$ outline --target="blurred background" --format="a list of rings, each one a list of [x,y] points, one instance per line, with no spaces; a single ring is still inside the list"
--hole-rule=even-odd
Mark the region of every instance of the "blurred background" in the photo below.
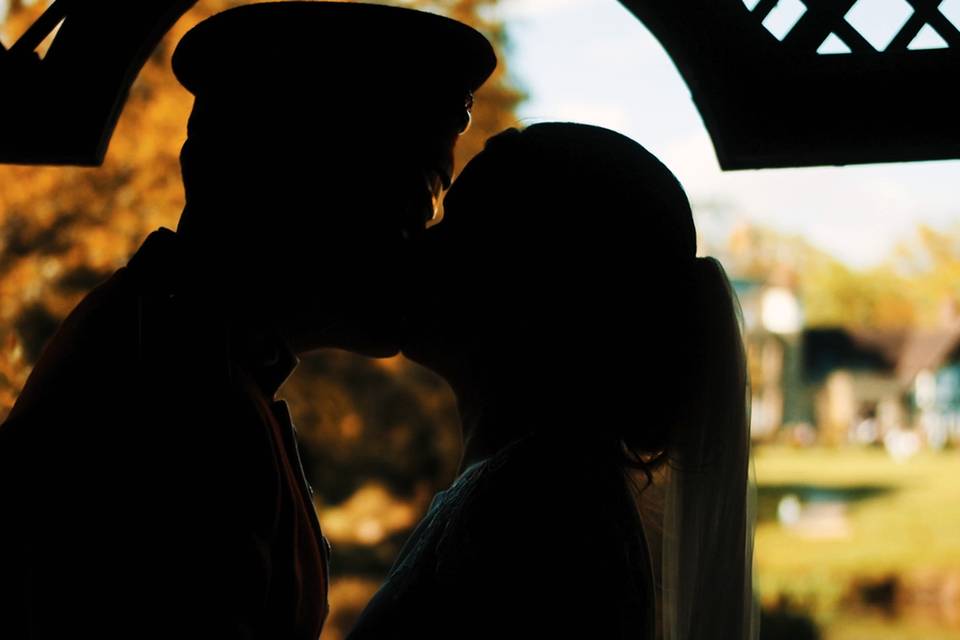
[[[700,253],[718,256],[734,280],[744,313],[752,382],[752,428],[759,499],[756,552],[765,639],[960,638],[960,205],[957,201],[958,161],[722,173],[690,95],[662,46],[614,0],[412,0],[396,3],[443,13],[479,28],[495,43],[502,64],[477,97],[472,128],[459,144],[458,168],[480,149],[485,138],[505,128],[547,120],[575,120],[611,127],[640,141],[671,167],[689,192],[700,233]],[[170,55],[178,39],[198,21],[239,1],[200,0],[163,40],[135,82],[102,168],[0,166],[0,420],[6,415],[49,336],[83,295],[121,266],[152,229],[175,227],[183,202],[178,161],[192,99],[170,73]],[[461,445],[453,397],[443,380],[400,357],[375,361],[331,350],[306,357],[281,391],[294,411],[305,467],[318,497],[316,507],[333,549],[332,616],[323,638],[340,639],[377,586],[434,494],[453,481]],[[856,26],[867,39],[891,37],[909,15],[896,1],[860,0],[865,18]],[[47,6],[43,0],[0,0],[0,40],[11,43]],[[940,10],[960,26],[960,2],[946,0]],[[918,48],[946,46],[934,38],[919,42]],[[638,294],[649,276],[637,273]]]

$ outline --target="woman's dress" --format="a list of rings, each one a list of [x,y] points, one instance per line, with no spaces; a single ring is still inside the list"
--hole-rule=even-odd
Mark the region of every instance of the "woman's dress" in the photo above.
[[[492,457],[469,466],[448,489],[435,495],[427,513],[407,541],[385,581],[361,615],[348,639],[405,638],[652,638],[654,625],[653,582],[647,549],[634,502],[618,466],[585,448],[563,445],[535,433],[513,442]]]

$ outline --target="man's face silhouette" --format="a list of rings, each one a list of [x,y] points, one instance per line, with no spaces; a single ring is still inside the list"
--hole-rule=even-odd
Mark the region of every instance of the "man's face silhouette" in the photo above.
[[[262,297],[293,348],[301,352],[321,347],[338,347],[377,357],[396,355],[401,341],[401,319],[408,292],[418,277],[410,268],[411,248],[433,215],[435,205],[453,170],[453,152],[459,128],[454,120],[396,133],[382,132],[378,138],[353,134],[351,128],[276,127],[272,136],[255,135],[238,142],[222,137],[212,140],[195,127],[182,156],[189,204],[224,212],[226,228],[222,234],[241,279],[249,282],[255,297]]]
[[[378,4],[331,2],[272,2],[247,4],[219,13],[191,29],[176,47],[171,64],[178,79],[196,98],[183,160],[188,213],[178,229],[199,228],[197,246],[218,246],[227,268],[239,271],[231,280],[269,304],[267,309],[301,351],[321,346],[340,346],[378,355],[396,352],[400,303],[410,280],[407,243],[421,232],[433,212],[440,186],[450,185],[454,141],[466,125],[471,94],[494,72],[497,58],[488,39],[467,25],[435,14]]]
[[[188,140],[181,155],[188,207],[221,213],[224,228],[236,237],[228,242],[233,262],[240,262],[245,274],[268,298],[295,349],[302,351],[324,346],[340,347],[379,357],[398,353],[401,314],[416,274],[411,273],[409,245],[423,232],[453,174],[455,142],[469,123],[470,93],[452,86],[407,78],[403,83],[370,84],[362,74],[324,78],[341,92],[317,92],[317,81],[295,86],[284,82],[257,93],[197,100],[188,125]]]

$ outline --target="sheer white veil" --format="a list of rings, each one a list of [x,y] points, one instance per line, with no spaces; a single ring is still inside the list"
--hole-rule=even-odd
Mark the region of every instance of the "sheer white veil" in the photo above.
[[[655,490],[643,494],[645,525],[660,557],[658,583],[661,598],[658,604],[664,640],[756,640],[759,628],[753,576],[753,539],[755,515],[755,483],[752,473],[749,426],[749,387],[739,305],[721,264],[713,258],[697,258],[695,268],[703,335],[697,342],[696,366],[704,385],[692,387],[690,401],[694,409],[681,429],[683,436],[672,445],[669,464],[658,472],[654,480]]]

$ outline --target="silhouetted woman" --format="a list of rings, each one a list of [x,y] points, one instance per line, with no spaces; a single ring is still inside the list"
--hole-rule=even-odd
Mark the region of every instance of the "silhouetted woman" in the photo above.
[[[696,235],[689,202],[674,175],[642,146],[615,132],[585,124],[547,123],[497,134],[465,169],[447,196],[445,218],[425,233],[422,270],[433,275],[410,314],[406,355],[444,376],[456,394],[465,439],[461,473],[449,489],[437,495],[350,638],[653,638],[659,616],[665,638],[726,640],[752,637],[751,577],[752,531],[748,502],[747,380],[735,298],[720,263],[696,256]],[[656,533],[647,544],[643,526]]]

